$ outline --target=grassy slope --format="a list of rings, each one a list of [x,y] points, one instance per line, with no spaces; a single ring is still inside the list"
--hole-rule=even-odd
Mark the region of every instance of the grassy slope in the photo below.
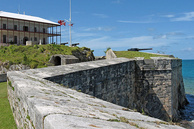
[[[9,103],[8,99],[7,98],[7,82],[3,82],[1,83],[0,84],[0,129],[17,129],[13,116]]]
[[[117,57],[124,57],[129,58],[140,57],[144,57],[146,59],[150,59],[150,57],[168,57],[170,56],[160,55],[147,53],[134,51],[114,51],[114,53],[115,53]]]
[[[20,46],[12,45],[8,47],[0,47],[0,62],[10,61],[8,62],[12,63],[8,65],[15,64],[19,64],[21,63],[25,65],[29,65],[31,68],[35,68],[46,67],[51,55],[57,54],[72,55],[72,51],[83,51],[81,50],[86,49],[88,48],[70,47],[62,45],[46,44],[48,45],[43,45],[25,46]],[[0,64],[1,66],[1,62]]]

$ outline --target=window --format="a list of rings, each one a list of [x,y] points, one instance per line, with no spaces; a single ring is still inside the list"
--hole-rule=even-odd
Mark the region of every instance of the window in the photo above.
[[[17,36],[14,36],[14,43],[18,44],[17,43]]]
[[[28,26],[23,26],[23,31],[28,31]]]
[[[3,35],[3,43],[6,43],[6,35]]]
[[[45,33],[45,28],[43,28],[43,33]]]
[[[45,38],[43,38],[43,44],[47,43],[45,42]]]
[[[37,41],[37,39],[38,38],[34,37],[34,41]]]
[[[14,25],[14,30],[17,30],[17,25]]]
[[[3,24],[3,29],[6,29],[6,24]]]
[[[37,28],[35,26],[34,28],[34,32],[37,32]]]

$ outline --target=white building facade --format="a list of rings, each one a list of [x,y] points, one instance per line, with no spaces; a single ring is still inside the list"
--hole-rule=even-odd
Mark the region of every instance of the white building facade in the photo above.
[[[60,24],[41,18],[27,15],[12,13],[0,11],[0,45],[6,45],[13,44],[22,45],[26,45],[27,40],[28,41],[30,41],[34,44],[42,44],[57,43],[57,44],[61,43],[61,29]]]

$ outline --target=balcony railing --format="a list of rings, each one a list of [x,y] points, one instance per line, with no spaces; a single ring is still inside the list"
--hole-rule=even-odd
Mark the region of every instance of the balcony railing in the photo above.
[[[44,30],[40,31],[42,30],[38,30],[34,31],[34,30],[23,29],[19,28],[21,29],[16,28],[18,29],[12,28],[7,28],[9,29],[5,28],[7,29],[0,27],[0,32],[2,30],[3,31],[4,30],[9,31],[22,32],[36,33],[44,34],[55,35],[61,35],[61,33],[60,32],[52,31],[51,32],[48,30],[42,31]]]

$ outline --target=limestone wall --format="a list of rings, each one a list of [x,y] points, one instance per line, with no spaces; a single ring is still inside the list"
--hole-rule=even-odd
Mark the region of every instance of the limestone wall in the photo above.
[[[135,61],[129,61],[127,62],[123,62],[118,64],[102,67],[91,69],[76,72],[72,72],[67,74],[51,77],[45,78],[46,79],[57,83],[62,84],[67,87],[75,89],[82,92],[96,97],[116,104],[127,107],[133,107],[134,102],[135,86],[134,88],[135,82]],[[95,62],[94,65],[95,67]]]
[[[136,104],[140,106],[138,106],[138,111],[144,110],[148,115],[153,116],[160,119],[177,121],[178,120],[180,116],[179,109],[183,108],[187,102],[186,98],[185,97],[185,93],[182,75],[182,62],[180,59],[156,58],[152,58],[154,59],[146,60],[141,60],[137,61],[136,70],[137,70],[136,74],[137,88],[137,101],[140,101]]]
[[[186,100],[184,90],[184,86],[182,76],[182,64],[181,60],[177,59],[163,58],[154,58],[147,60],[133,60],[126,62],[118,64],[105,67],[101,67],[93,69],[79,71],[52,77],[44,78],[46,79],[59,84],[62,84],[67,87],[75,89],[84,93],[89,94],[104,100],[139,111],[151,116],[168,121],[172,119],[173,121],[177,121],[180,116],[179,110],[186,104]]]
[[[128,121],[134,119],[134,123],[141,117],[137,114],[132,117],[128,108],[133,109],[157,118],[165,120],[177,120],[179,116],[179,109],[183,107],[186,103],[182,78],[181,67],[182,62],[178,59],[161,59],[155,58],[151,60],[131,60],[124,58],[117,58],[109,60],[102,60],[90,62],[79,63],[61,66],[56,66],[38,69],[33,69],[22,71],[8,72],[8,96],[13,113],[17,124],[19,128],[45,128],[56,128],[60,125],[75,125],[77,122],[71,123],[75,120],[86,122],[86,117],[92,118],[90,126],[93,122],[97,124],[94,119],[106,120],[98,123],[99,127],[103,124],[108,125],[112,128],[112,124],[106,122],[109,120],[120,120],[124,118]],[[159,128],[163,126],[155,127],[149,127],[155,123],[149,123],[141,121],[140,123],[144,123],[141,127],[152,128]],[[112,104],[102,101],[102,99],[112,103],[114,103],[124,107],[119,108]],[[125,126],[121,123],[117,123],[125,128],[130,128],[132,127]],[[87,125],[81,125],[83,126],[76,125],[77,128],[85,127]],[[147,119],[144,118],[140,120],[150,121],[149,116]],[[68,88],[77,89],[72,91]],[[55,83],[62,84],[64,85],[58,85]],[[67,119],[71,117],[71,121]],[[145,126],[145,123],[147,124],[150,126]],[[82,93],[84,93],[90,94],[88,95]],[[99,98],[101,99],[96,99],[95,97]]]

